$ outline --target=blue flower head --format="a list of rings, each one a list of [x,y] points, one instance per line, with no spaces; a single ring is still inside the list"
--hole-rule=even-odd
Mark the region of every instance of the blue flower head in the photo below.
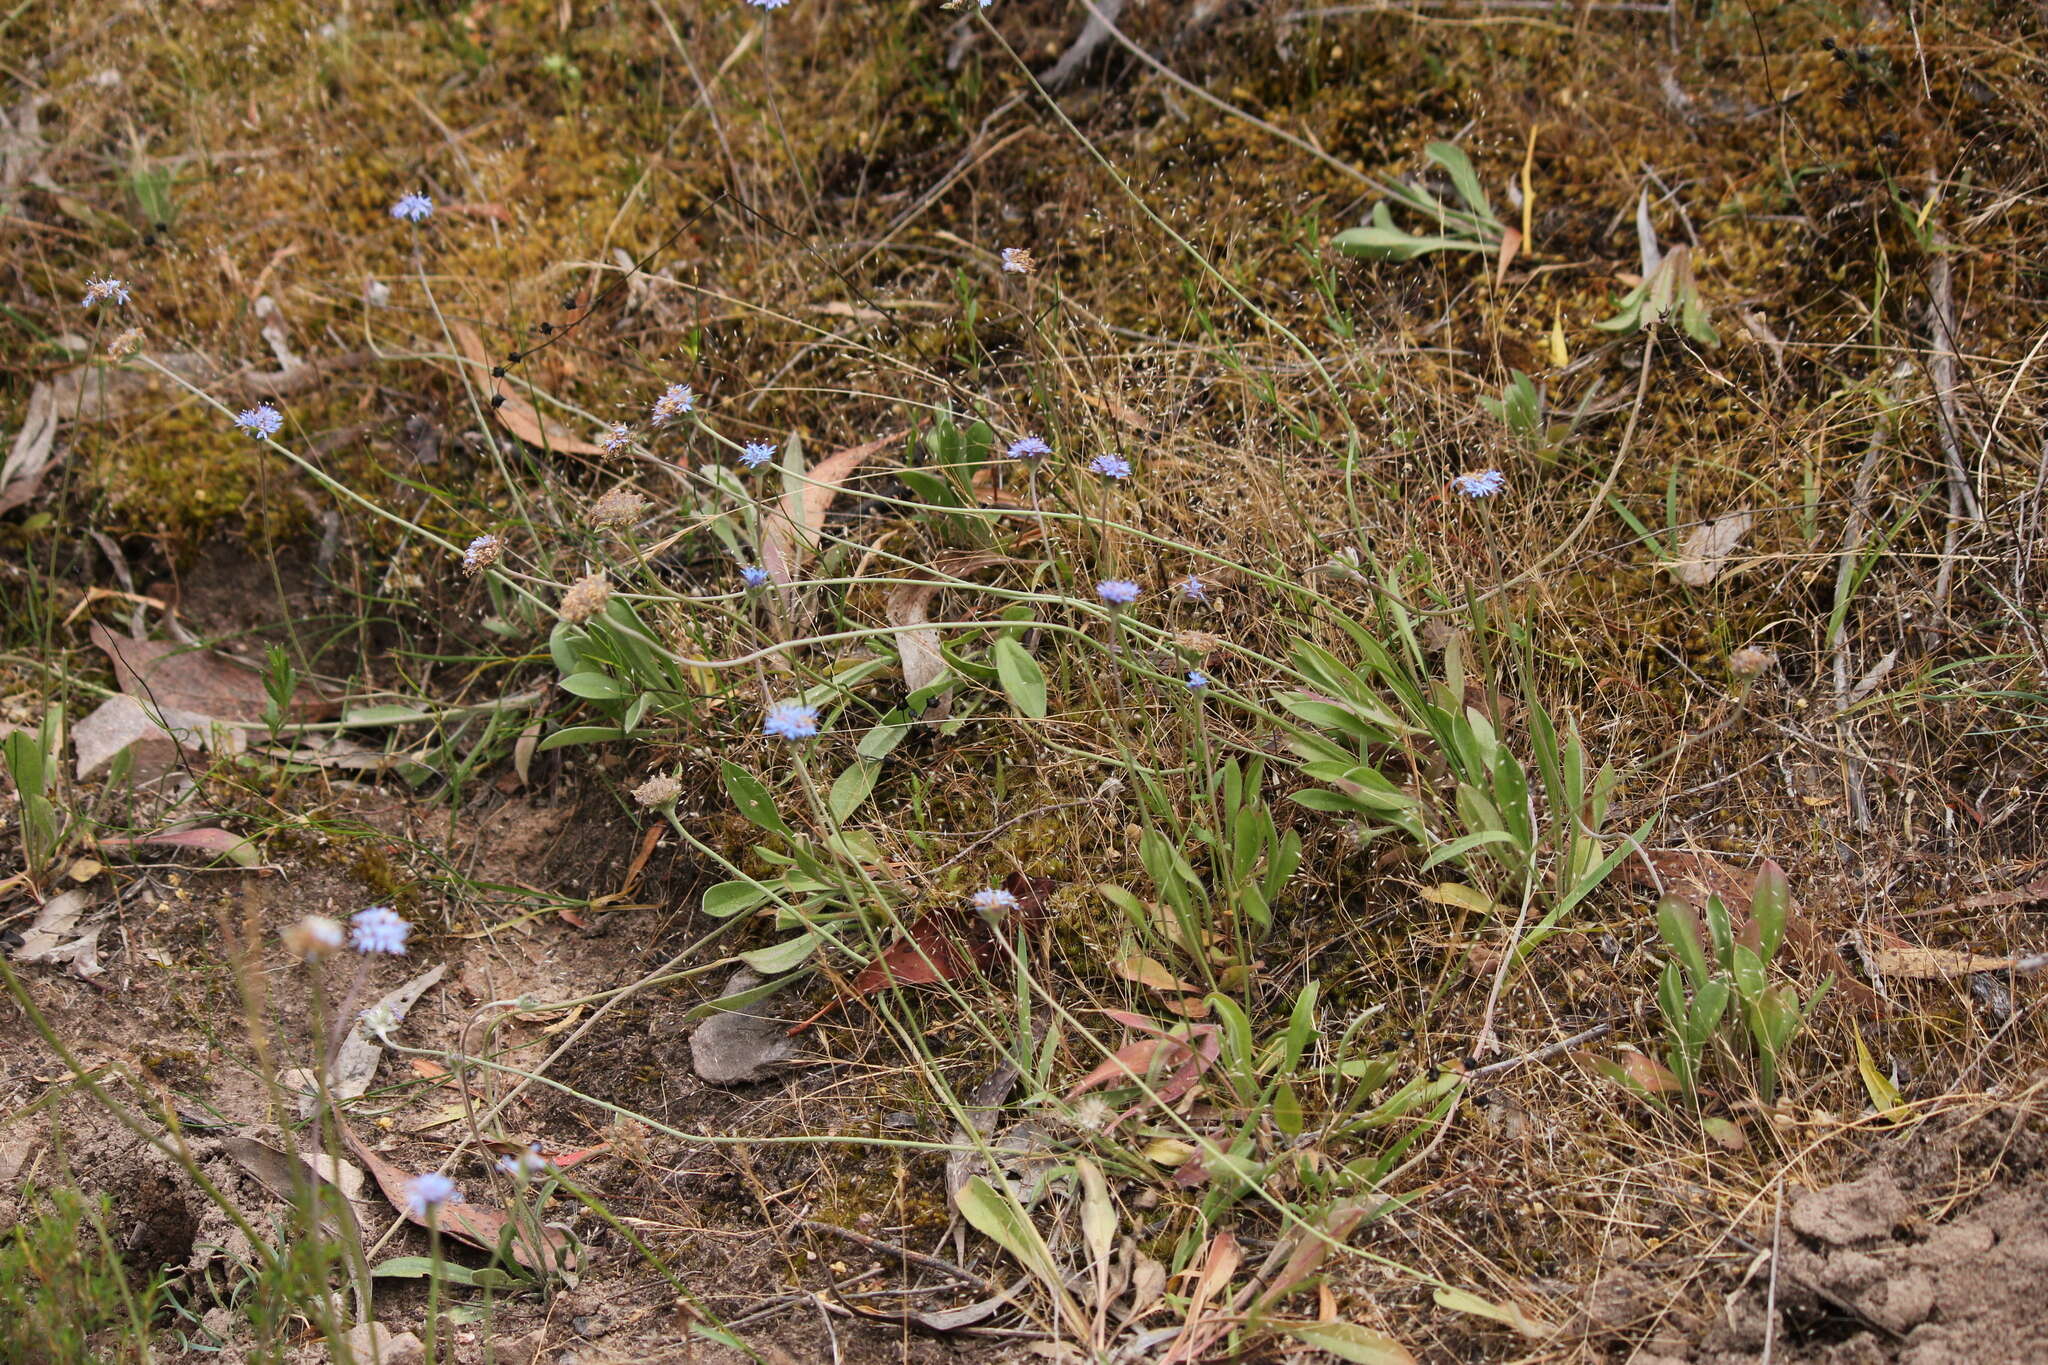
[[[614,423],[609,426],[601,445],[606,454],[618,454],[626,449],[631,439],[631,429],[624,423]]]
[[[235,425],[257,439],[273,437],[282,429],[283,415],[272,405],[265,403],[241,412],[234,418]]]
[[[1015,895],[1007,890],[996,888],[988,888],[975,892],[970,899],[974,907],[984,915],[991,916],[1019,909],[1019,900]]]
[[[408,193],[400,198],[391,208],[390,213],[393,218],[415,224],[421,223],[433,214],[434,208],[431,200],[427,195],[420,193]]]
[[[1097,593],[1102,601],[1114,607],[1129,606],[1137,600],[1141,593],[1139,586],[1131,580],[1112,579],[1097,583]]]
[[[1208,600],[1207,586],[1195,575],[1191,573],[1176,585],[1182,597],[1189,602],[1202,603]]]
[[[749,589],[759,589],[767,587],[772,581],[771,575],[763,568],[752,564],[741,568],[741,577]]]
[[[1486,469],[1481,471],[1461,473],[1454,478],[1453,482],[1458,491],[1467,498],[1479,499],[1494,496],[1503,490],[1505,483],[1504,475],[1497,469]]]
[[[670,386],[654,403],[652,409],[652,420],[655,425],[662,425],[674,418],[694,410],[695,394],[688,384],[677,383]]]
[[[354,915],[351,920],[353,945],[357,951],[366,954],[404,955],[410,925],[388,906],[372,906]]]
[[[474,538],[465,550],[461,566],[466,572],[473,575],[496,564],[502,556],[503,548],[501,540],[493,534],[485,533]]]
[[[787,4],[790,0],[748,0],[748,3],[765,10],[771,10],[778,9]]]
[[[1035,435],[1020,438],[1008,447],[1007,453],[1010,458],[1027,461],[1034,461],[1048,456],[1051,452],[1049,444]]]
[[[538,1144],[530,1144],[527,1151],[516,1156],[510,1155],[502,1156],[496,1165],[499,1171],[521,1182],[533,1180],[546,1173],[551,1165],[540,1153]]]
[[[816,709],[796,703],[780,703],[770,709],[764,721],[764,733],[771,736],[791,740],[810,738],[818,734],[818,714]]]
[[[120,305],[127,305],[130,301],[130,292],[122,280],[110,277],[97,277],[88,279],[81,306],[89,309],[102,302],[109,302]]]
[[[776,444],[763,442],[748,442],[743,446],[739,459],[742,464],[751,469],[758,468],[772,460],[775,456],[777,449]]]
[[[1088,465],[1091,471],[1109,478],[1119,480],[1129,479],[1133,470],[1129,461],[1116,455],[1103,454],[1098,456]]]
[[[1189,689],[1197,691],[1207,688],[1210,684],[1210,678],[1200,670],[1190,670],[1186,676],[1186,684]]]
[[[439,1172],[428,1172],[415,1177],[410,1183],[407,1198],[407,1208],[413,1217],[426,1219],[443,1205],[463,1202],[463,1196],[452,1180]]]

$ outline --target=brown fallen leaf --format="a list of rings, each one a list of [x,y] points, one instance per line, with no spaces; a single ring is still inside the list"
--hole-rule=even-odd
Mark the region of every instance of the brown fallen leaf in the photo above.
[[[1690,587],[1702,587],[1712,582],[1723,570],[1733,552],[1754,524],[1754,515],[1744,508],[1695,526],[1681,543],[1672,571],[1679,581]]]
[[[253,841],[219,828],[204,828],[168,831],[139,836],[105,835],[96,837],[95,844],[100,850],[120,850],[146,846],[155,846],[194,850],[215,855],[243,867],[255,867],[262,861]]]
[[[930,605],[940,589],[937,583],[902,584],[890,590],[884,600],[885,617],[893,628],[906,691],[914,693],[940,680],[947,672],[935,631],[924,628]]]
[[[237,724],[262,723],[268,699],[260,674],[218,652],[165,641],[138,640],[118,635],[95,621],[87,632],[92,642],[112,659],[120,689],[151,706]],[[285,719],[296,723],[329,719],[338,713],[338,705],[302,684],[294,694]]]
[[[559,424],[540,415],[531,404],[515,393],[501,389],[492,396],[505,400],[492,409],[502,424],[517,438],[528,445],[570,454],[596,455],[605,453],[603,445],[577,439]],[[462,323],[453,323],[452,329],[465,355],[481,372],[488,373],[492,366],[481,339],[474,329]]]
[[[1880,975],[1901,978],[1929,980],[1954,978],[1979,972],[2012,970],[2026,960],[2018,957],[1991,957],[1970,953],[1900,944],[1874,948],[1870,954],[1871,964]]]
[[[1126,1045],[1068,1090],[1066,1098],[1070,1101],[1096,1087],[1129,1080],[1132,1074],[1144,1079],[1157,1057],[1175,1065],[1173,1071],[1150,1088],[1160,1104],[1169,1105],[1188,1093],[1221,1055],[1221,1030],[1214,1024],[1185,1025],[1185,1034],[1169,1033],[1150,1020],[1128,1011],[1105,1010],[1103,1015],[1152,1036]],[[1107,1123],[1106,1130],[1143,1111],[1150,1097]]]
[[[506,1213],[488,1204],[468,1200],[440,1205],[436,1220],[440,1233],[489,1253],[495,1251],[510,1220]],[[340,1125],[345,1141],[394,1207],[410,1222],[425,1229],[429,1221],[411,1212],[411,1189],[414,1177],[399,1169],[361,1141],[346,1123]],[[542,1229],[547,1264],[538,1263],[544,1258],[525,1235],[515,1236],[511,1242],[512,1254],[521,1265],[541,1273],[567,1269],[571,1243],[563,1232],[550,1227]]]
[[[899,431],[864,444],[840,450],[809,468],[804,477],[786,491],[777,510],[764,518],[761,563],[775,583],[784,587],[792,583],[815,544],[831,507],[847,479],[864,462],[901,441],[904,433]]]

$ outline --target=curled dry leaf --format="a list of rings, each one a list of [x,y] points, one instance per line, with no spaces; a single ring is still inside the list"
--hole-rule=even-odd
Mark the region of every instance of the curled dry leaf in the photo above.
[[[938,681],[946,672],[935,631],[924,627],[930,606],[941,586],[935,582],[899,585],[887,594],[884,605],[886,617],[894,629],[894,637],[907,691],[914,693]]]
[[[510,1219],[506,1213],[487,1203],[469,1201],[440,1205],[436,1217],[440,1233],[487,1252],[494,1252]],[[425,1218],[413,1215],[409,1206],[413,1177],[384,1159],[360,1140],[346,1123],[340,1125],[345,1141],[391,1203],[404,1214],[407,1221],[424,1228],[430,1226]],[[541,1230],[546,1244],[544,1254],[524,1234],[513,1237],[511,1244],[512,1255],[526,1268],[543,1273],[569,1270],[568,1259],[572,1244],[564,1233],[550,1226]]]
[[[81,928],[79,921],[93,905],[93,898],[84,890],[72,889],[51,897],[39,910],[34,920],[22,934],[22,943],[10,953],[14,960],[22,963],[65,964],[79,977],[89,979],[104,970],[96,957],[100,926]]]
[[[382,1047],[359,1018],[341,1045],[329,1075],[329,1090],[338,1099],[354,1098],[366,1093],[382,1055]],[[392,1016],[402,1018],[423,992],[442,979],[447,966],[440,964],[420,974],[380,999],[372,1010],[388,1010]]]
[[[512,392],[505,391],[495,395],[505,400],[493,409],[500,422],[516,437],[528,445],[570,454],[596,455],[605,453],[604,446],[575,438],[558,424],[538,413],[528,401]],[[454,323],[453,331],[466,356],[480,371],[488,373],[492,365],[479,335],[466,324]]]

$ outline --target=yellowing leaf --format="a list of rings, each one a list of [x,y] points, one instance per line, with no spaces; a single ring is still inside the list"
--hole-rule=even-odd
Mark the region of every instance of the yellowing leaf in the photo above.
[[[1479,915],[1505,915],[1512,917],[1515,913],[1513,908],[1497,904],[1482,892],[1471,886],[1457,883],[1441,883],[1436,885],[1421,888],[1418,893],[1424,900],[1437,904],[1463,909]]]
[[[1547,1339],[1554,1329],[1531,1318],[1517,1305],[1494,1303],[1468,1291],[1440,1286],[1434,1292],[1435,1304],[1449,1310],[1484,1317],[1503,1324],[1532,1339]]]
[[[1196,1148],[1188,1143],[1173,1138],[1157,1138],[1147,1144],[1142,1153],[1145,1159],[1160,1166],[1177,1167],[1183,1164],[1195,1154]]]
[[[1877,1065],[1860,1034],[1860,1029],[1856,1029],[1854,1035],[1859,1073],[1874,1108],[1880,1116],[1891,1118],[1903,1118],[1908,1114],[1908,1108],[1896,1087]]]

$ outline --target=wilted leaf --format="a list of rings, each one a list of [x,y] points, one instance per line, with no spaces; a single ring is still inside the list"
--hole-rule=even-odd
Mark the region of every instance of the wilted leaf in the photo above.
[[[916,692],[940,680],[947,672],[935,632],[922,626],[928,619],[929,606],[941,586],[935,583],[915,583],[895,587],[885,596],[884,609],[886,618],[894,629],[894,637],[907,691]]]
[[[1674,1093],[1681,1088],[1676,1076],[1664,1065],[1643,1052],[1632,1048],[1621,1051],[1619,1064],[1624,1072],[1635,1084],[1651,1094]]]
[[[254,867],[260,863],[260,856],[252,840],[218,828],[203,828],[171,831],[139,836],[104,835],[95,840],[97,847],[103,850],[125,849],[140,846],[159,846],[197,850],[217,856],[243,867]]]
[[[1746,1136],[1740,1126],[1729,1119],[1718,1117],[1710,1117],[1702,1119],[1702,1128],[1706,1135],[1718,1147],[1727,1152],[1742,1152],[1747,1146]]]
[[[1874,1109],[1879,1115],[1890,1118],[1902,1117],[1906,1112],[1906,1106],[1898,1089],[1877,1065],[1866,1045],[1858,1028],[1854,1033],[1859,1075],[1864,1084]]]
[[[1339,1320],[1324,1322],[1269,1322],[1269,1326],[1354,1365],[1413,1365],[1414,1357],[1396,1341],[1351,1323]]]
[[[1681,582],[1690,587],[1703,587],[1710,583],[1721,573],[1729,557],[1754,525],[1754,515],[1745,508],[1697,525],[1687,535],[1681,544],[1671,570]]]
[[[1197,987],[1176,977],[1168,968],[1154,959],[1143,954],[1132,954],[1112,962],[1112,970],[1123,979],[1163,992],[1196,992]]]

